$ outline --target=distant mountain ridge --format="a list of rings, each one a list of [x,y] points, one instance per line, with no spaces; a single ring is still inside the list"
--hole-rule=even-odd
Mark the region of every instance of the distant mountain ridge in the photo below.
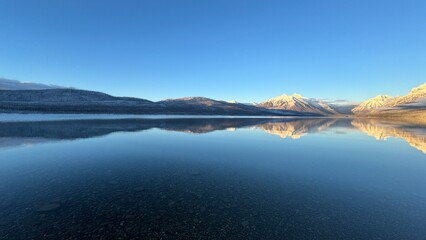
[[[40,90],[51,89],[66,88],[64,87],[53,85],[49,85],[38,83],[26,82],[22,82],[15,80],[0,78],[0,89],[3,90]]]
[[[0,112],[30,112],[63,113],[103,113],[126,114],[179,114],[202,115],[236,115],[259,116],[333,116],[354,114],[364,116],[376,115],[401,118],[401,117],[421,119],[426,119],[426,83],[414,88],[406,96],[393,97],[386,95],[380,95],[356,105],[348,103],[344,100],[334,101],[308,98],[298,94],[288,95],[284,94],[260,103],[247,104],[241,103],[235,100],[229,101],[216,100],[204,97],[187,97],[175,99],[168,99],[156,102],[138,98],[112,96],[105,93],[44,84],[23,82],[0,78]]]
[[[304,112],[317,114],[324,115],[335,115],[340,114],[328,104],[321,100],[309,98],[307,98],[299,94],[287,95],[285,94],[265,101],[259,104],[259,106],[264,107],[269,109],[290,110],[300,112]]]
[[[225,101],[216,100],[204,97],[183,97],[185,98],[171,99],[166,99],[155,103],[162,105],[170,111],[179,113],[180,112],[184,112],[190,109],[195,112],[202,112],[206,114],[217,114],[217,112],[227,115],[236,115],[240,114],[255,115],[297,115],[302,115],[304,114],[292,111],[280,111],[278,112],[263,108],[255,106],[238,103],[232,103]]]
[[[371,114],[382,114],[388,112],[394,112],[400,110],[426,110],[426,83],[412,89],[407,95],[403,96],[393,97],[386,95],[379,95],[375,97],[365,101],[360,104],[352,110],[356,114],[362,115]]]
[[[124,114],[171,114],[194,115],[237,115],[260,116],[271,116],[276,115],[285,116],[289,115],[294,116],[306,115],[306,114],[290,111],[276,111],[249,105],[235,103],[231,103],[200,97],[195,97],[176,99],[172,99],[154,102],[144,99],[125,97],[115,97],[104,93],[92,91],[73,89],[47,89],[43,90],[0,90],[0,112],[31,112],[54,113],[101,113]]]
[[[143,109],[146,111],[150,111],[154,109],[152,102],[144,99],[131,98],[125,97],[114,97],[104,93],[92,91],[65,88],[63,89],[26,90],[0,90],[0,110],[3,112],[32,112],[55,113],[127,113],[138,112],[138,109]]]
[[[102,113],[125,114],[171,114],[194,115],[237,115],[260,116],[313,116],[314,114],[283,110],[274,110],[263,108],[258,106],[243,104],[236,102],[229,102],[216,100],[203,97],[190,97],[175,99],[169,99],[157,102],[153,102],[145,99],[126,97],[116,97],[100,92],[61,87],[35,83],[27,84],[14,80],[0,79],[0,112],[26,112],[59,113]]]
[[[392,97],[391,97],[387,95],[379,95],[375,97],[361,103],[356,107],[352,110],[355,113],[360,113],[370,111],[374,109],[378,109],[386,105],[387,103]]]

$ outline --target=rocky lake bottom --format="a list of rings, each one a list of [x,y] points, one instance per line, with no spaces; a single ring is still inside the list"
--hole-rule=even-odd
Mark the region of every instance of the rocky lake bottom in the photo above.
[[[240,239],[402,239],[413,240],[424,239],[426,212],[426,127],[376,119],[283,118],[188,118],[147,119],[131,117],[124,119],[71,119],[24,121],[0,121],[0,239]]]

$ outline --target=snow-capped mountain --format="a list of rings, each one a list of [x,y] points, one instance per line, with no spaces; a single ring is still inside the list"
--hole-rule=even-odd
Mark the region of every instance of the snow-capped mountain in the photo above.
[[[413,106],[411,107],[417,106],[422,107],[420,106],[426,107],[426,82],[418,87],[414,88],[410,91],[408,95],[400,97],[397,97],[390,101],[389,104],[390,107],[408,107]]]
[[[386,95],[380,95],[363,102],[356,107],[352,110],[355,114],[359,114],[380,113],[386,111],[400,110],[421,109],[426,109],[426,83],[411,90],[407,95],[403,96],[393,97]]]
[[[293,116],[308,115],[292,111],[274,110],[237,103],[230,103],[202,97],[191,97],[176,99],[172,99],[156,102],[143,99],[127,97],[116,97],[100,92],[66,88],[63,89],[23,90],[0,90],[0,112],[27,112],[50,113],[103,113],[126,114],[166,114],[189,115],[218,115],[261,116]]]
[[[386,105],[392,97],[387,95],[379,95],[375,97],[365,101],[361,103],[356,107],[352,110],[355,113],[359,113],[366,112],[370,111],[374,109],[378,109],[382,107],[386,106]]]
[[[354,103],[350,103],[345,100],[333,101],[305,97],[299,94],[287,95],[286,94],[270,99],[259,104],[255,103],[251,104],[241,103],[234,100],[230,101],[223,101],[200,97],[190,97],[175,99],[171,99],[155,102],[143,99],[124,97],[116,97],[100,92],[81,90],[51,85],[22,82],[0,78],[0,112],[44,112],[63,113],[67,112],[78,113],[125,113],[148,114],[179,114],[212,115],[245,115],[268,116],[273,115],[284,116],[348,115],[352,112],[358,115],[382,115],[414,119],[426,119],[426,83],[414,88],[405,96],[393,97],[386,95],[380,95],[361,103],[355,107]]]
[[[64,88],[64,87],[52,85],[43,84],[39,83],[26,82],[22,82],[15,80],[0,78],[0,90],[36,90],[55,89]]]
[[[212,99],[204,97],[186,97],[182,98],[172,99],[167,99],[156,103],[160,105],[175,113],[185,112],[189,111],[198,112],[205,114],[209,114],[216,115],[214,114],[231,115],[286,115],[299,115],[301,114],[291,111],[272,111],[259,106],[248,105],[236,102],[231,103],[229,102]]]
[[[307,113],[312,113],[324,115],[337,114],[339,113],[325,102],[321,100],[311,98],[307,98],[299,94],[287,95],[286,94],[267,100],[257,105],[265,108],[272,109],[288,110]]]

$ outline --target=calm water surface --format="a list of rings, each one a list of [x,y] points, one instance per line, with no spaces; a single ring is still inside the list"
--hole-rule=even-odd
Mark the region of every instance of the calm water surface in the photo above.
[[[269,119],[265,118],[165,119],[142,119],[63,120],[56,121],[0,122],[0,239],[267,239],[426,239],[426,126],[375,120],[347,119]]]

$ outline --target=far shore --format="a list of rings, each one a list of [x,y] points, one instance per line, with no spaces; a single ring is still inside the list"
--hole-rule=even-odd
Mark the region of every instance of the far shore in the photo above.
[[[119,114],[97,113],[38,113],[30,112],[8,113],[0,113],[0,122],[10,122],[17,121],[21,122],[32,121],[44,121],[67,120],[82,120],[113,119],[136,119],[140,118],[153,119],[178,119],[215,118],[290,118],[295,119],[318,118],[330,118],[335,119],[339,118],[356,119],[364,119],[377,120],[383,122],[398,124],[405,124],[426,125],[426,111],[414,111],[412,112],[404,112],[388,114],[362,115],[353,115],[349,114],[343,115],[309,116],[264,116],[230,115],[197,115],[175,114]]]

